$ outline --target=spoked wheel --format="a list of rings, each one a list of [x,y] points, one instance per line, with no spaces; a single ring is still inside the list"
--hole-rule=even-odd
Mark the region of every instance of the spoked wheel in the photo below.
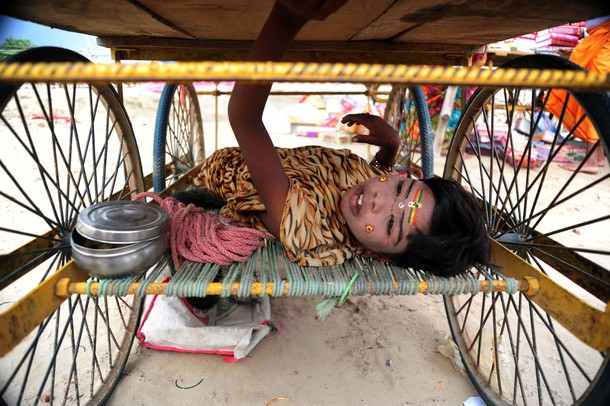
[[[601,311],[602,316],[610,297],[610,176],[607,164],[597,174],[583,173],[584,165],[577,165],[574,172],[560,168],[571,160],[585,156],[586,147],[574,137],[589,119],[602,140],[597,148],[607,147],[610,140],[610,103],[605,93],[567,94],[567,100],[575,100],[586,112],[568,121],[565,98],[551,110],[550,89],[504,89],[479,89],[470,100],[454,135],[445,167],[444,177],[458,180],[479,199],[492,238],[541,271],[551,281],[563,287],[573,299],[567,300],[556,290],[542,291],[532,298],[523,294],[490,293],[471,296],[446,296],[445,301],[450,327],[470,378],[488,404],[513,404],[524,405],[547,404],[601,404],[610,398],[610,372],[607,331],[595,349],[586,339],[598,332],[582,331],[584,325],[590,322],[586,313],[575,313],[581,302]],[[573,69],[577,66],[559,58],[535,56],[513,60],[506,68]],[[482,278],[494,278],[498,274],[493,269],[474,269]],[[510,263],[497,263],[497,272],[511,276]],[[558,320],[572,317],[573,322],[562,325]]]
[[[140,158],[131,125],[114,89],[109,85],[25,83],[20,85],[0,84],[0,133],[3,139],[0,154],[0,204],[3,214],[0,221],[1,254],[0,311],[5,312],[28,293],[40,287],[71,259],[70,234],[79,212],[92,204],[112,199],[127,199],[144,188]],[[102,298],[74,295],[63,302],[33,331],[0,359],[0,396],[9,405],[47,403],[55,404],[97,404],[107,400],[120,376],[131,351],[142,300],[117,298]],[[16,56],[14,61],[57,62],[87,61],[81,56],[65,49],[45,47],[30,50]],[[45,301],[43,309],[34,309],[18,316],[21,322],[52,305]]]
[[[430,118],[425,97],[421,88],[417,86],[409,87],[396,85],[392,89],[387,102],[384,118],[398,131],[401,138],[401,146],[396,161],[399,168],[419,167],[426,178],[433,176],[434,169],[433,156],[433,139]]]
[[[183,174],[200,162],[205,157],[203,127],[200,109],[196,91],[191,83],[185,84],[167,84],[164,88],[160,98],[156,121],[153,149],[153,183],[155,191],[161,191],[174,182]]]

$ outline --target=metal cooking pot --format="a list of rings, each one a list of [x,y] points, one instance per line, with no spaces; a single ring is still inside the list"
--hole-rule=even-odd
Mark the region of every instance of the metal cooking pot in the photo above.
[[[72,256],[79,267],[93,276],[100,278],[120,278],[137,275],[143,273],[160,260],[168,247],[167,234],[170,224],[170,218],[167,212],[161,207],[133,201],[110,201],[93,205],[87,208],[80,213],[76,226],[72,231],[71,238]]]

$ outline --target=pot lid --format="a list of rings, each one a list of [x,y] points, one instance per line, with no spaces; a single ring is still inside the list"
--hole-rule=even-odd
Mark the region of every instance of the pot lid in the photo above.
[[[170,218],[168,213],[161,207],[136,201],[119,200],[99,203],[88,207],[80,213],[76,226],[77,231],[85,237],[97,241],[110,243],[115,242],[135,242],[156,237],[165,232],[170,227]]]

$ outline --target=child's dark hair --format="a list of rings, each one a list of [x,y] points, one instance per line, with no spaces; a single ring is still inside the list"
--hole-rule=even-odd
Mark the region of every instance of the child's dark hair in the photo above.
[[[457,181],[440,178],[431,178],[423,181],[431,189],[436,201],[432,216],[429,234],[413,233],[408,236],[408,246],[406,251],[397,255],[385,255],[397,265],[431,272],[439,276],[452,276],[463,272],[475,264],[489,265],[490,255],[490,249],[488,235],[478,202],[471,193],[467,192]]]

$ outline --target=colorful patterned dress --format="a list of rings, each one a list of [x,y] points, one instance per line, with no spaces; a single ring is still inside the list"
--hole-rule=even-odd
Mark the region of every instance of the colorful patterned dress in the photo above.
[[[340,209],[341,196],[350,188],[359,184],[372,177],[384,174],[379,170],[372,167],[362,158],[345,149],[337,150],[319,146],[310,146],[291,149],[276,148],[290,183],[290,187],[284,207],[280,228],[280,242],[288,259],[301,265],[318,266],[336,265],[363,252],[363,246],[350,234]],[[255,214],[265,208],[252,182],[241,152],[238,148],[226,148],[216,152],[204,162],[201,172],[195,180],[196,185],[209,188],[212,192],[225,199],[228,203],[221,209],[221,214],[234,221],[249,224],[271,236]]]

